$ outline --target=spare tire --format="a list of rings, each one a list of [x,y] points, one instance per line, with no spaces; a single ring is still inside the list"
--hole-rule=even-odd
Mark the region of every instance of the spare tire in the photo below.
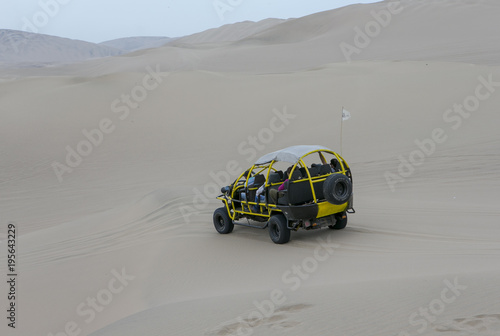
[[[352,184],[349,178],[342,174],[333,174],[328,176],[323,185],[323,190],[324,196],[329,203],[336,205],[340,205],[346,203],[349,199],[352,193]]]

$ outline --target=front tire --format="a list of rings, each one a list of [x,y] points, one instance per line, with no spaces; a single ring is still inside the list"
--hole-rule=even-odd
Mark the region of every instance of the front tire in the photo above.
[[[272,241],[277,244],[284,244],[289,242],[291,233],[287,226],[287,221],[285,217],[281,214],[277,214],[272,216],[269,221],[269,234]]]
[[[214,226],[218,233],[223,234],[228,234],[232,232],[234,228],[234,224],[228,214],[226,207],[217,208],[214,212],[213,218]]]

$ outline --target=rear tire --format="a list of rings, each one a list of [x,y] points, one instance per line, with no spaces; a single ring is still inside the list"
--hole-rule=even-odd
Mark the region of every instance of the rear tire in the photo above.
[[[283,244],[288,243],[290,239],[291,233],[287,226],[287,221],[285,217],[281,214],[277,214],[272,216],[269,221],[269,234],[272,241],[277,244]]]
[[[339,230],[344,229],[347,225],[348,220],[347,215],[347,213],[341,213],[343,214],[336,215],[336,222],[334,225],[330,225],[329,228],[335,230]]]
[[[213,218],[214,226],[218,233],[223,234],[228,234],[232,232],[234,228],[234,225],[227,211],[226,207],[222,207],[220,208],[219,208],[214,211]]]
[[[352,184],[350,179],[346,176],[342,174],[333,174],[328,176],[324,183],[323,188],[323,192],[326,199],[329,203],[336,205],[341,205],[349,201],[350,197],[352,193]]]

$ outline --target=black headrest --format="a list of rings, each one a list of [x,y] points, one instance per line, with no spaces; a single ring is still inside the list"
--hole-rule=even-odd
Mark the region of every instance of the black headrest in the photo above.
[[[302,178],[302,175],[300,171],[296,169],[292,174],[292,178],[291,176],[290,180],[296,180]]]
[[[317,176],[320,172],[321,166],[317,165],[316,165],[309,168],[309,172],[312,177],[315,176]]]
[[[279,173],[275,172],[271,173],[270,172],[269,179],[268,183],[271,184],[277,183],[281,181],[281,179]]]
[[[332,172],[331,168],[329,164],[325,164],[320,167],[320,175],[324,175]]]
[[[264,184],[265,180],[265,179],[264,175],[260,174],[256,175],[254,180],[253,185],[260,185]]]

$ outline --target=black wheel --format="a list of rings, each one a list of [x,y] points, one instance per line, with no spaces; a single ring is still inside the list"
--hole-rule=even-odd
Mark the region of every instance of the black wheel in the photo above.
[[[227,234],[232,232],[234,227],[234,225],[227,211],[226,207],[223,207],[219,208],[214,211],[213,220],[215,228],[220,234]]]
[[[330,225],[329,227],[330,229],[339,230],[344,229],[346,226],[348,221],[347,214],[348,213],[342,213],[335,216],[336,220],[336,222],[334,225]]]
[[[287,220],[283,215],[279,214],[278,215],[274,215],[270,218],[269,223],[269,234],[272,241],[277,244],[284,244],[289,242],[291,233],[287,226]]]
[[[339,205],[343,204],[349,201],[349,199],[352,193],[352,184],[349,178],[342,174],[331,174],[325,181],[323,187],[323,192],[326,200],[332,204]]]

